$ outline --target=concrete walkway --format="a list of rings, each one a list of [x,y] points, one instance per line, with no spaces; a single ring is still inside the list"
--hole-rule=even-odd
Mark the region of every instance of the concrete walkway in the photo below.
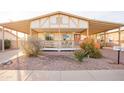
[[[1,70],[0,73],[0,80],[3,81],[15,81],[19,80],[20,82],[20,80],[25,81],[123,81],[124,79],[124,70],[91,70],[75,71],[49,71],[33,70]]]
[[[0,64],[3,63],[7,62],[8,61],[16,58],[24,54],[18,49],[15,50],[9,50],[4,52],[0,52]]]

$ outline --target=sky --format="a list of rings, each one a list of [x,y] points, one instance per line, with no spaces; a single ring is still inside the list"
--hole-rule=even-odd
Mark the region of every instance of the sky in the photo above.
[[[117,8],[119,7],[115,7],[116,2],[109,2],[111,3],[111,7],[108,0],[104,0],[103,1],[99,0],[70,0],[72,1],[68,0],[0,0],[1,5],[0,6],[0,23],[5,22],[7,22],[19,20],[31,18],[52,12],[59,11],[67,12],[89,18],[100,20],[114,22],[120,23],[124,23],[124,11],[120,10],[118,12]],[[99,7],[102,6],[103,6],[103,8]],[[121,0],[117,0],[118,2]],[[108,2],[106,3],[105,1],[106,1]],[[99,3],[101,4],[96,4]],[[90,3],[88,2],[90,1]],[[96,2],[93,2],[94,1]],[[122,4],[123,6],[123,3]]]

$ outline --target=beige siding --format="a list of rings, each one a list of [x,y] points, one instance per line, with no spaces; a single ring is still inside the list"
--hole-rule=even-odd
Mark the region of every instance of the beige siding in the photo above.
[[[55,41],[62,40],[63,36],[63,34],[71,34],[71,40],[74,40],[74,33],[59,33],[61,34],[57,33],[51,33],[49,34],[53,34],[54,38]],[[38,38],[43,39],[41,40],[45,40],[45,35],[48,33],[38,33]]]
[[[4,34],[5,39],[14,40],[16,40],[16,36],[9,33],[10,32],[5,31]],[[2,31],[0,31],[0,39],[2,39]]]
[[[3,32],[5,33],[4,36],[5,39],[11,40],[11,48],[17,48],[16,40],[16,36],[12,34],[7,31]],[[0,38],[2,41],[2,31],[0,31]]]
[[[121,34],[121,45],[124,46],[124,31],[122,31]]]

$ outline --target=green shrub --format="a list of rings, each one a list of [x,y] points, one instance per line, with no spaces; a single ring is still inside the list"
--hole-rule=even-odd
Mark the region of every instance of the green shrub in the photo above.
[[[74,53],[75,58],[79,61],[82,62],[84,57],[86,57],[87,53],[85,50],[81,49],[82,50],[76,50]]]
[[[91,58],[101,58],[102,56],[101,51],[100,53],[99,49],[95,48],[91,48],[91,52],[90,50],[89,55]]]
[[[4,42],[4,47],[5,49],[9,49],[11,46],[11,41],[7,39],[5,39]]]
[[[23,45],[23,50],[26,55],[30,57],[35,56],[35,57],[39,55],[41,52],[40,48],[41,49],[42,48],[40,43],[41,43],[40,39],[34,37],[30,37],[29,39],[28,37],[27,43]]]
[[[88,53],[89,57],[94,58],[101,58],[102,56],[101,52],[100,51],[95,45],[95,44],[94,40],[90,39],[88,40],[86,40],[80,44],[80,47],[86,51]]]

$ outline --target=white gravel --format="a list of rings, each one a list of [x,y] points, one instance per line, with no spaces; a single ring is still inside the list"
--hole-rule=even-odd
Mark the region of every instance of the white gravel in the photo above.
[[[9,65],[2,66],[1,64],[0,69],[15,70],[19,69],[24,70],[61,70],[59,71],[66,70],[101,70],[105,69],[103,70],[118,69],[124,69],[124,65],[122,64],[116,64],[116,61],[111,60],[111,58],[107,58],[105,57],[98,59],[88,58],[90,59],[86,58],[85,58],[83,62],[78,62],[74,57],[72,52],[59,52],[61,53],[55,52],[44,52],[42,56],[36,57],[31,57],[31,58],[23,56],[19,58],[19,62],[17,62],[17,59],[13,60],[13,63]],[[104,55],[106,51],[102,50],[102,52],[104,51]]]

